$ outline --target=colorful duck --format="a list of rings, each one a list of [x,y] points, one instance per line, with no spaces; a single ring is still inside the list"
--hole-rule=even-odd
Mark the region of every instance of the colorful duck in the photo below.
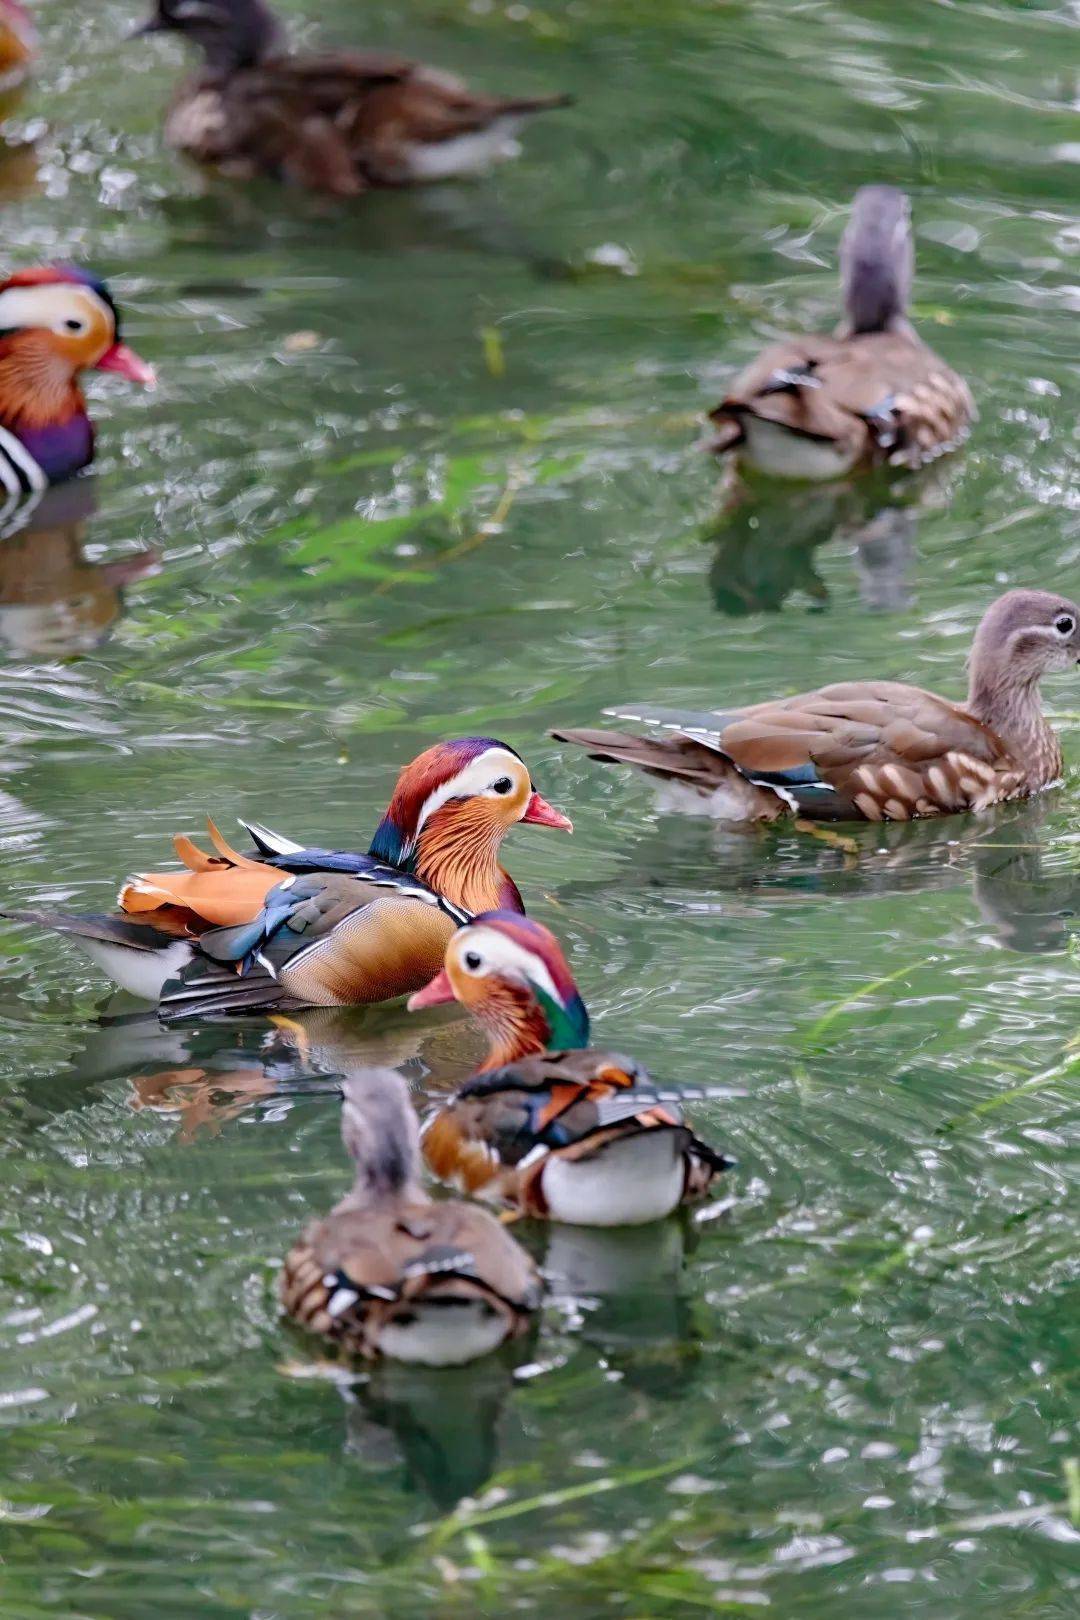
[[[6,910],[6,916],[47,926],[74,938],[123,989],[159,1002],[162,1014],[170,1018],[305,1005],[355,1005],[397,998],[427,983],[441,966],[447,940],[472,911],[499,905],[523,911],[520,893],[497,859],[504,836],[518,821],[571,831],[571,823],[535,790],[526,764],[512,748],[492,738],[468,738],[434,745],[405,767],[367,854],[306,848],[257,827],[250,828],[260,858],[238,855],[212,831],[218,855],[208,857],[185,838],[175,842],[188,871],[133,877],[122,891],[120,916],[73,916],[57,912]]]
[[[814,334],[783,339],[768,347],[734,379],[724,400],[709,416],[717,431],[708,446],[717,453],[730,453],[768,475],[809,479],[837,478],[856,467],[886,463],[915,468],[957,446],[966,436],[976,411],[967,384],[919,338],[908,318],[914,262],[909,198],[892,186],[874,185],[858,190],[840,250],[845,319],[833,336]]]
[[[312,1223],[284,1260],[279,1292],[285,1311],[301,1325],[351,1354],[373,1359],[380,1356],[427,1365],[458,1365],[488,1353],[525,1331],[541,1300],[541,1283],[533,1262],[494,1217],[479,1207],[455,1201],[434,1202],[422,1191],[416,1121],[401,1078],[393,1070],[372,1070],[344,1081],[341,1136],[357,1170],[353,1187],[328,1216]]]
[[[86,369],[112,372],[147,387],[155,386],[154,370],[120,339],[120,321],[116,304],[102,281],[72,266],[49,266],[19,271],[0,285],[0,487],[10,499],[30,495],[74,475],[93,460],[94,432],[77,378]]]
[[[477,917],[450,939],[442,972],[408,1001],[412,1011],[456,1000],[482,1024],[491,1042],[486,1064],[425,1125],[422,1139],[425,1158],[435,1174],[471,1193],[498,1197],[530,1215],[581,1225],[632,1225],[663,1218],[681,1204],[700,1200],[730,1162],[690,1132],[674,1099],[658,1092],[644,1068],[627,1058],[589,1047],[589,1018],[557,940],[542,924],[497,910]]]
[[[37,32],[33,21],[24,5],[18,0],[0,0],[0,95],[20,85],[25,79],[37,48]]]
[[[374,186],[395,186],[471,175],[518,154],[514,135],[527,115],[567,104],[567,96],[508,98],[476,94],[451,75],[387,52],[334,50],[318,54],[291,54],[279,21],[263,0],[157,0],[156,11],[138,33],[177,32],[203,51],[206,66],[181,86],[166,117],[166,143],[199,164],[235,178],[273,177],[315,191],[350,198]]]
[[[1041,791],[1061,778],[1062,756],[1057,736],[1043,714],[1039,686],[1044,675],[1072,668],[1080,659],[1080,606],[1057,593],[1014,589],[991,604],[978,627],[969,661],[969,691],[965,705],[895,681],[845,681],[803,694],[747,707],[695,713],[649,706],[613,712],[616,718],[653,725],[655,737],[600,730],[558,730],[552,736],[585,748],[593,759],[633,765],[664,783],[664,807],[707,813],[720,819],[773,821],[793,813],[810,819],[896,821],[984,809]]]

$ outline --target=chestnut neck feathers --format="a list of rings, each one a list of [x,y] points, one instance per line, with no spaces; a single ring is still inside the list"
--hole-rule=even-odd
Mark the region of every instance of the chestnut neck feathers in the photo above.
[[[840,250],[842,288],[849,335],[909,329],[906,319],[914,272],[914,256],[908,197],[891,186],[866,186],[857,192]]]
[[[373,1211],[397,1204],[426,1201],[420,1183],[420,1161],[416,1120],[400,1076],[394,1070],[372,1069],[349,1077],[343,1084],[342,1138],[355,1166],[354,1186],[338,1206],[338,1210]]]
[[[472,1007],[489,1037],[489,1050],[479,1072],[493,1070],[527,1057],[555,1050],[579,1050],[587,1047],[589,1040],[589,1017],[583,1001],[575,990],[565,1003],[553,998],[547,991],[531,982],[525,985],[493,976],[480,1003]]]
[[[508,884],[516,900],[515,909],[523,909],[516,888],[498,863],[498,855],[505,829],[493,820],[483,800],[449,801],[429,818],[419,835],[409,865],[416,875],[454,903],[473,913],[496,909],[506,903]]]

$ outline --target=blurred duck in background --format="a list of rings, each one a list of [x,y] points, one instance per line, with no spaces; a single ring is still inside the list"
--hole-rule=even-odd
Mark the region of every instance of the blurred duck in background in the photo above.
[[[589,1017],[557,940],[542,924],[498,911],[478,917],[450,940],[442,973],[408,1002],[412,1011],[456,1000],[480,1022],[491,1042],[486,1064],[424,1125],[424,1155],[434,1174],[472,1194],[498,1198],[529,1215],[576,1224],[600,1226],[634,1225],[667,1217],[681,1204],[701,1201],[730,1162],[698,1138],[684,1122],[677,1100],[688,1092],[660,1092],[642,1067],[626,1057],[589,1047]]]
[[[120,316],[116,305],[104,282],[75,267],[60,265],[21,270],[0,285],[0,487],[9,507],[50,484],[64,481],[91,463],[94,455],[94,431],[78,379],[88,369],[111,372],[147,387],[155,386],[154,370],[120,339]]]
[[[37,31],[25,6],[18,0],[0,0],[0,98],[25,82],[37,49]],[[9,110],[0,100],[0,114]]]
[[[372,1070],[344,1081],[341,1136],[356,1168],[353,1188],[326,1218],[312,1223],[284,1260],[279,1293],[286,1312],[308,1330],[340,1346],[346,1353],[372,1359],[380,1356],[433,1366],[459,1365],[485,1354],[525,1332],[543,1296],[535,1264],[493,1216],[475,1206],[456,1201],[433,1202],[422,1190],[416,1120],[401,1077],[391,1070]]]
[[[518,154],[515,135],[527,115],[568,104],[567,96],[507,98],[473,93],[451,75],[387,52],[334,49],[319,54],[291,53],[279,21],[263,0],[158,0],[155,12],[137,33],[176,32],[202,51],[205,65],[180,87],[165,120],[166,143],[200,165],[241,180],[265,176],[340,197],[353,197],[374,186],[396,186],[470,176]]]
[[[905,193],[888,186],[864,186],[856,195],[841,247],[841,272],[845,317],[834,335],[795,336],[772,344],[735,378],[726,397],[709,417],[716,431],[707,442],[709,448],[772,476],[822,480],[840,476],[857,467],[886,464],[914,469],[954,448],[965,438],[976,411],[968,386],[918,336],[907,317],[915,263],[909,201]]]
[[[157,571],[161,554],[148,548],[108,562],[94,562],[83,553],[87,521],[95,509],[94,481],[78,479],[45,491],[41,498],[28,497],[7,532],[0,537],[0,646],[11,659],[27,662],[50,661],[84,654],[103,642],[123,611],[125,587]]]

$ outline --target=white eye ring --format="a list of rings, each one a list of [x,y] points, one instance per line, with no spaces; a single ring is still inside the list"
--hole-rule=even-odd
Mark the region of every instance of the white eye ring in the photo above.
[[[87,329],[86,322],[81,319],[75,318],[68,318],[63,321],[62,325],[64,331],[74,334],[83,334]]]
[[[463,964],[466,970],[473,974],[479,974],[483,965],[483,959],[479,952],[468,950],[463,955]]]
[[[1054,620],[1054,628],[1057,633],[1064,638],[1070,636],[1074,633],[1076,626],[1073,616],[1069,614],[1061,614]]]

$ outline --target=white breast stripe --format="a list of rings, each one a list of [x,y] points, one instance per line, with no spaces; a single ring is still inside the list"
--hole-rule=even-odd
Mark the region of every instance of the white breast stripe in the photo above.
[[[19,439],[7,429],[0,427],[0,446],[14,465],[21,477],[27,492],[40,491],[46,487],[48,481],[43,471]]]
[[[9,492],[29,493],[42,491],[48,485],[45,474],[18,438],[7,429],[0,425],[0,480]]]

